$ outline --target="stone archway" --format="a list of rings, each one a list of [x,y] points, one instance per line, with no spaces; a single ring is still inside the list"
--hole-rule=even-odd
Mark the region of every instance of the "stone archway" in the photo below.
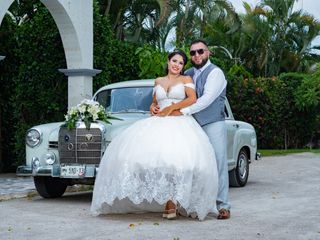
[[[77,105],[83,98],[91,98],[92,94],[92,77],[101,71],[93,69],[93,4],[92,0],[39,0],[44,4],[51,14],[57,26],[61,36],[65,53],[67,65],[68,69],[58,69],[68,77],[68,108]],[[0,26],[4,16],[14,0],[0,0]]]

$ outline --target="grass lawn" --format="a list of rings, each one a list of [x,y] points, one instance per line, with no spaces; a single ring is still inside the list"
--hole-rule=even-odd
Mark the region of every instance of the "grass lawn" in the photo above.
[[[265,156],[283,155],[291,154],[293,153],[310,152],[318,154],[320,154],[320,149],[311,149],[313,150],[307,149],[290,149],[286,150],[280,149],[259,149],[258,152],[261,153],[262,157]]]

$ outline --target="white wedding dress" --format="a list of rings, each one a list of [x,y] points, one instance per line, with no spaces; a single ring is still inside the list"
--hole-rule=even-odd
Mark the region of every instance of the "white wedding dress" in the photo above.
[[[91,210],[94,215],[115,213],[154,212],[162,212],[167,201],[172,200],[180,205],[188,214],[196,213],[199,219],[203,220],[209,212],[217,213],[216,206],[216,200],[218,185],[218,177],[214,152],[207,136],[192,116],[175,116],[161,117],[153,116],[136,122],[116,137],[109,145],[101,161],[94,188]],[[167,93],[161,85],[155,86],[154,90],[160,109],[185,98],[185,87],[195,88],[193,84],[180,84],[171,87]]]

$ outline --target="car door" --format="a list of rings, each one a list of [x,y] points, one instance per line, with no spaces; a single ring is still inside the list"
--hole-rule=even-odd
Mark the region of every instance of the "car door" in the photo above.
[[[239,124],[234,119],[228,100],[226,100],[225,103],[226,127],[227,125],[227,152],[228,166],[229,170],[232,170],[236,165],[236,156],[234,156],[234,146],[235,142],[234,142],[236,131],[238,130],[239,126]]]

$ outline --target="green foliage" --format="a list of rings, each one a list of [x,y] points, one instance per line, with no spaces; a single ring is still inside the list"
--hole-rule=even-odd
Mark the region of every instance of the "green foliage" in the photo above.
[[[12,132],[14,133],[14,146],[15,160],[13,165],[24,164],[25,146],[24,140],[26,130],[32,126],[52,121],[58,121],[63,119],[63,115],[66,111],[67,95],[67,80],[57,69],[62,68],[66,68],[64,53],[60,36],[53,20],[48,11],[41,4],[37,8],[37,12],[32,19],[20,26],[14,34],[16,39],[15,54],[15,58],[20,61],[19,69],[19,73],[13,77],[14,89],[10,91],[11,95],[10,103],[14,114],[12,121],[15,122],[15,127]]]
[[[162,52],[149,45],[144,45],[143,47],[139,47],[135,52],[139,59],[139,63],[140,73],[138,77],[148,79],[155,78],[166,75],[166,71],[168,56],[169,52]],[[227,68],[227,63],[220,59],[214,57],[210,57],[210,60],[224,70]],[[190,60],[189,47],[183,47],[179,48],[186,53],[188,59],[189,59],[187,63],[184,68],[185,70],[191,68],[192,64]]]
[[[280,149],[259,149],[260,154],[261,152],[262,157],[273,156],[286,155],[298,153],[310,152],[318,154],[320,153],[320,150],[301,149],[290,149],[286,150]]]
[[[79,121],[83,121],[86,127],[86,129],[90,130],[91,123],[96,121],[99,120],[104,122],[108,124],[111,124],[110,119],[115,119],[115,117],[113,117],[107,113],[106,112],[104,107],[97,102],[92,100],[84,99],[80,104],[68,110],[68,112],[66,116],[66,124],[68,129],[71,130],[75,128],[76,128],[76,122]]]
[[[282,149],[303,147],[312,140],[317,133],[317,113],[312,106],[301,110],[297,105],[295,94],[305,79],[305,75],[293,73],[287,74],[283,74],[278,77],[268,78],[245,78],[235,75],[228,75],[229,82],[228,85],[228,97],[232,107],[236,119],[246,121],[254,125],[257,133],[259,148],[277,148]]]
[[[137,48],[136,53],[139,59],[139,63],[138,65],[140,69],[140,73],[138,77],[147,79],[156,78],[160,76],[166,75],[165,71],[167,63],[167,53],[163,53],[148,45],[145,45],[142,47]]]
[[[102,70],[102,72],[94,78],[93,85],[94,91],[103,86],[110,83],[133,79],[138,79],[138,59],[135,55],[136,45],[131,43],[121,42],[115,39],[110,23],[106,16],[101,15],[99,12],[99,9],[95,1],[94,8],[94,68]]]
[[[14,88],[14,84],[12,80],[13,76],[18,74],[19,61],[15,58],[14,54],[14,50],[13,46],[15,45],[14,33],[16,29],[16,25],[12,22],[9,16],[5,16],[5,17],[2,23],[2,28],[0,28],[0,55],[4,55],[7,57],[2,61],[0,61],[0,87],[1,85],[0,94],[0,159],[0,173],[3,168],[5,170],[9,168],[10,164],[6,159],[13,159],[13,152],[8,150],[13,148],[12,144],[13,138],[12,130],[16,124],[12,121],[13,117],[12,105],[10,105],[9,100],[12,94],[12,89]]]
[[[240,77],[241,75],[244,78],[251,78],[252,76],[252,74],[246,70],[244,66],[236,64],[235,64],[229,69],[228,74],[228,75]]]
[[[28,14],[28,20],[19,25],[6,16],[0,30],[0,53],[7,56],[5,61],[0,62],[0,81],[1,85],[0,96],[0,126],[2,141],[0,141],[0,171],[15,171],[16,166],[25,163],[25,133],[27,129],[35,125],[57,121],[62,121],[67,111],[67,78],[58,69],[67,68],[61,38],[55,23],[49,12],[39,1],[33,0],[31,4],[14,5],[10,10],[23,16],[26,10]],[[93,79],[94,91],[104,85],[109,83],[138,78],[138,59],[135,54],[136,45],[123,42],[116,40],[107,18],[99,13],[97,5],[94,1],[94,68],[104,70]],[[36,11],[30,11],[29,7],[36,7]]]
[[[301,109],[304,109],[310,107],[314,107],[316,111],[317,109],[319,112],[320,108],[320,65],[318,65],[317,70],[317,71],[308,77],[304,78],[301,85],[299,86],[295,95],[296,101],[297,106]]]

